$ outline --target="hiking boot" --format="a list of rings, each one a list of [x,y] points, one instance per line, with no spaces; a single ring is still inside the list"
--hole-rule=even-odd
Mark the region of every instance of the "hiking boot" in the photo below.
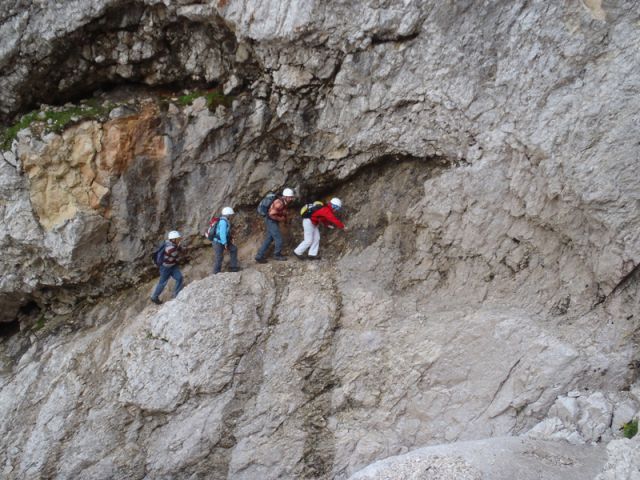
[[[275,260],[280,261],[285,261],[289,259],[285,256],[281,255],[276,255],[272,258]]]
[[[267,263],[267,260],[263,258],[260,258],[256,257],[255,260],[258,263],[263,264]]]
[[[157,298],[153,298],[152,296],[151,300],[154,304],[159,305],[161,305],[163,302]]]
[[[242,270],[242,268],[240,267],[230,267],[229,271],[232,272],[238,272]]]
[[[302,255],[298,255],[298,254],[294,252],[295,253],[293,253],[296,258],[300,260],[305,260],[305,257]]]
[[[318,255],[314,256],[309,255],[307,258],[309,259],[307,260],[319,260],[322,258]]]

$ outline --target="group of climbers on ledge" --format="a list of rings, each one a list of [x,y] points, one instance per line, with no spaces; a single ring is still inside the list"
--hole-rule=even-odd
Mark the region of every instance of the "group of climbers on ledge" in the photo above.
[[[319,201],[302,206],[301,213],[304,239],[293,251],[294,256],[300,260],[319,260],[320,232],[320,225],[330,228],[346,229],[345,225],[335,215],[343,208],[340,198],[332,198],[326,205]],[[289,219],[289,207],[296,198],[292,189],[286,187],[280,196],[272,193],[264,197],[257,208],[258,213],[265,218],[266,235],[255,257],[257,263],[267,263],[266,255],[271,243],[274,243],[273,260],[286,261],[287,257],[282,254],[282,236],[279,225]],[[160,279],[151,297],[152,303],[161,304],[160,295],[168,283],[169,278],[174,278],[175,282],[173,297],[175,298],[183,287],[183,278],[178,265],[178,257],[186,252],[182,245],[182,237],[178,231],[170,231],[166,240],[153,252],[153,261],[160,269]],[[231,218],[235,213],[232,207],[226,206],[222,209],[220,217],[214,215],[211,219],[205,236],[212,244],[214,251],[214,259],[213,274],[220,273],[222,265],[224,252],[228,250],[230,257],[230,272],[240,271],[237,255],[237,248],[233,241]],[[303,256],[308,249],[308,256]]]

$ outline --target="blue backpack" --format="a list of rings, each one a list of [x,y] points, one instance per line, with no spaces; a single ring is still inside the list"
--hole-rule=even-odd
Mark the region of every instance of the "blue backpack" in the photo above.
[[[261,201],[257,207],[257,211],[261,216],[266,217],[268,214],[269,209],[271,205],[276,198],[276,193],[268,193]]]
[[[158,245],[154,251],[151,256],[154,264],[159,267],[162,266],[163,262],[164,262],[165,250],[166,242],[162,240],[162,243]]]

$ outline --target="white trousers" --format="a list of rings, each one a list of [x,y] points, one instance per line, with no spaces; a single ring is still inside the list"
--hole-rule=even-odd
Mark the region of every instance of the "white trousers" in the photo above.
[[[297,255],[303,255],[305,251],[309,248],[309,256],[317,256],[320,243],[320,234],[319,227],[314,225],[311,220],[305,218],[303,221],[304,239],[297,247],[294,251]]]

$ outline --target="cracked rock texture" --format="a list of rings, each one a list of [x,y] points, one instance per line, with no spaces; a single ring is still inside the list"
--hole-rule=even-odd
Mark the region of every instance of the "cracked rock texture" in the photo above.
[[[614,480],[623,479],[636,480],[640,478],[640,437],[637,436],[632,439],[621,439],[610,442],[607,447],[608,459],[602,473],[597,476],[595,480]]]
[[[624,424],[635,418],[640,418],[640,391],[637,384],[632,392],[617,392],[606,394],[595,392],[584,395],[576,391],[571,392],[566,396],[560,396],[549,411],[546,419],[529,431],[527,435],[532,438],[561,439],[574,444],[594,443],[603,440],[611,440],[612,434],[623,429]]]
[[[393,479],[397,480],[420,479],[437,480],[462,479],[466,480],[487,479],[504,480],[516,478],[524,480],[574,480],[593,478],[593,473],[602,463],[603,452],[594,447],[583,446],[579,447],[556,442],[532,440],[510,437],[497,437],[491,439],[428,447],[377,462],[351,476],[349,480],[378,480]]]
[[[638,415],[640,283],[640,187],[637,174],[640,97],[640,11],[635,2],[454,2],[234,1],[0,0],[0,119],[4,128],[43,103],[72,106],[84,98],[115,106],[101,119],[76,118],[60,133],[37,121],[18,132],[0,158],[0,321],[22,330],[0,343],[0,468],[6,478],[347,478],[370,463],[426,445],[481,441],[440,447],[415,461],[408,457],[404,479],[430,471],[434,478],[476,478],[522,462],[563,478],[617,478],[632,469],[634,441],[619,440],[619,425]],[[265,191],[295,186],[302,202],[338,195],[344,202],[348,232],[322,231],[322,262],[253,266],[251,259],[263,229],[254,208]],[[153,283],[148,257],[156,241],[176,227],[196,246],[212,209],[233,205],[243,274],[207,277],[211,251],[195,248],[183,295],[160,308],[146,304]],[[301,239],[299,219],[284,227],[288,248]],[[201,97],[187,103],[180,100],[185,88],[201,90]],[[225,99],[210,105],[205,94],[215,88]],[[492,469],[479,460],[502,448]],[[387,478],[384,470],[374,470],[368,478]],[[604,442],[612,440],[606,466]]]

